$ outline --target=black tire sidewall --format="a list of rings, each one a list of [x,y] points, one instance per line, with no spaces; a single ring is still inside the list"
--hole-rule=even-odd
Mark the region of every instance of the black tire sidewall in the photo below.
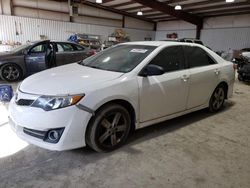
[[[128,137],[131,127],[131,118],[128,112],[123,106],[116,104],[110,104],[103,107],[99,110],[98,111],[93,119],[91,120],[86,132],[86,141],[87,145],[91,147],[93,149],[98,152],[107,152],[112,151],[118,148],[125,143]],[[109,113],[115,113],[113,112],[118,112],[122,113],[125,117],[127,124],[128,127],[122,140],[115,146],[107,148],[108,147],[104,147],[99,143],[98,139],[100,123],[105,115]]]
[[[240,74],[238,74],[238,80],[240,81],[244,81],[243,76]]]
[[[10,82],[15,82],[21,79],[22,77],[22,72],[21,68],[17,65],[12,63],[8,63],[3,65],[2,65],[0,69],[0,76],[2,80]],[[3,73],[3,70],[7,67],[9,66],[12,66],[16,68],[19,72],[19,77],[17,79],[11,80],[8,79],[4,77],[2,73]]]

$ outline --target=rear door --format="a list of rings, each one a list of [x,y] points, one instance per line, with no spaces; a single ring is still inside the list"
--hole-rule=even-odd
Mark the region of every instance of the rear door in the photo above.
[[[206,103],[209,99],[219,82],[220,72],[220,67],[218,63],[203,49],[199,47],[195,46],[183,46],[188,65],[190,75],[189,82],[189,92],[188,96],[187,109],[189,109],[200,106]]]
[[[73,44],[75,57],[75,61],[80,61],[88,57],[89,56],[88,54],[88,50],[87,48],[77,44]]]
[[[46,57],[48,52],[47,52],[49,44],[49,41],[44,41],[37,43],[31,46],[27,52],[27,53],[24,58],[25,58],[25,65],[26,63],[27,72],[29,75],[46,69],[47,67],[46,63],[47,59]]]
[[[74,47],[71,43],[61,42],[59,43],[57,43],[56,61],[57,66],[59,66],[69,64],[75,62],[76,60],[74,52],[75,50],[74,51]]]

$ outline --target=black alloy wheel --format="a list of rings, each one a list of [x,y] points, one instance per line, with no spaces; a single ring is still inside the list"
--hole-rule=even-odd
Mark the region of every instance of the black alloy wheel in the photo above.
[[[128,112],[123,106],[116,104],[110,104],[100,109],[102,110],[98,111],[96,115],[89,125],[86,134],[86,141],[87,143],[90,147],[98,152],[106,152],[111,151],[118,148],[119,147],[126,141],[130,131],[131,124],[131,120],[130,116]]]
[[[1,79],[9,82],[14,82],[20,80],[22,76],[22,71],[17,65],[13,64],[5,64],[7,65],[3,65],[0,70],[0,75]]]
[[[216,112],[220,110],[223,106],[226,96],[226,90],[224,86],[223,85],[219,85],[215,90],[212,95],[210,99],[209,108],[210,111],[212,112]]]

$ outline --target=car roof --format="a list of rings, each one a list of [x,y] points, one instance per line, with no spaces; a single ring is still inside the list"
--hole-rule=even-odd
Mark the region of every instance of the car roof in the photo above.
[[[36,41],[32,41],[31,44],[36,44],[37,43],[49,41],[49,42],[58,43],[67,43],[79,45],[79,44],[68,41],[64,41],[50,40],[40,40]]]
[[[124,44],[131,45],[141,45],[156,46],[161,46],[165,45],[163,46],[174,45],[172,44],[177,45],[190,45],[190,44],[194,46],[201,46],[200,44],[192,43],[183,42],[173,41],[139,41],[135,42],[131,42],[121,43],[120,45]]]
[[[58,41],[52,40],[49,42],[60,43],[67,43],[79,45],[79,44],[68,41]]]

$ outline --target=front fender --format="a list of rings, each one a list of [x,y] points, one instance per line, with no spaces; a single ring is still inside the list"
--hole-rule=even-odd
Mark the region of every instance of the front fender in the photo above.
[[[105,84],[101,87],[91,92],[87,92],[85,96],[79,103],[93,110],[94,111],[98,110],[100,107],[109,102],[116,100],[122,100],[128,102],[133,108],[135,112],[136,118],[140,116],[138,115],[139,111],[139,93],[138,84],[135,78],[130,80],[122,81],[119,80],[112,84],[106,85]]]

